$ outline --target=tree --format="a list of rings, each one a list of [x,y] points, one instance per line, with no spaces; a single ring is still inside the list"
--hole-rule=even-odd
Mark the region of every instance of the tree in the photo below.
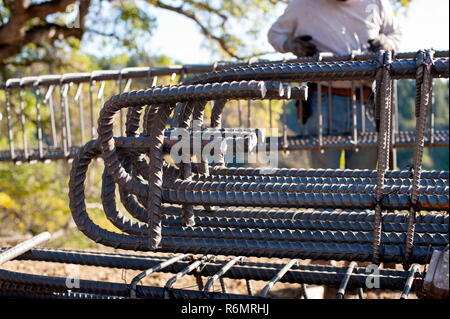
[[[246,58],[241,52],[246,52],[245,45],[241,37],[230,32],[230,24],[234,20],[247,27],[246,33],[252,35],[258,34],[258,27],[265,17],[272,12],[276,6],[286,4],[289,0],[272,0],[268,1],[260,0],[225,0],[221,1],[213,0],[202,1],[192,0],[181,1],[173,0],[148,0],[137,2],[126,0],[59,0],[39,1],[17,0],[5,0],[0,2],[0,59],[1,63],[29,64],[37,61],[52,62],[55,55],[53,51],[68,46],[75,47],[84,36],[100,36],[107,41],[114,41],[116,46],[122,46],[138,49],[136,40],[151,36],[152,32],[156,28],[157,16],[148,14],[154,8],[166,10],[179,14],[194,22],[205,39],[210,40],[211,47],[215,48],[222,52],[228,57],[239,59]],[[392,0],[396,8],[407,6],[412,0]],[[68,23],[67,17],[72,10],[75,14]],[[249,52],[249,56],[255,55],[255,52]],[[106,11],[107,15],[101,15]]]

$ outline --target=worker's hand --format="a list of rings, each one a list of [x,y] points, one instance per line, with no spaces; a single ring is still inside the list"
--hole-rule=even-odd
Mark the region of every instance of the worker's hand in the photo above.
[[[287,39],[284,44],[284,50],[288,52],[292,52],[294,54],[298,57],[308,57],[313,56],[318,52],[316,47],[312,42],[311,44],[312,37],[310,36],[302,36],[294,39],[290,38]]]
[[[394,50],[394,48],[390,43],[387,36],[383,34],[378,34],[380,35],[373,39],[368,41],[369,45],[369,51],[373,52],[377,52],[381,50],[392,51]]]

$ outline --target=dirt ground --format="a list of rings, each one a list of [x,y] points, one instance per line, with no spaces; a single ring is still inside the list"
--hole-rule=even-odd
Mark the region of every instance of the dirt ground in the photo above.
[[[7,270],[32,274],[61,277],[73,277],[74,272],[79,274],[79,278],[88,280],[105,281],[130,284],[131,280],[141,271],[126,270],[97,267],[68,265],[55,263],[28,261],[9,261],[0,268]],[[276,298],[287,298],[296,299],[301,298],[300,285],[298,284],[277,283],[271,290],[270,295]],[[155,273],[141,281],[142,285],[163,287],[174,274]],[[227,292],[234,294],[247,294],[247,288],[245,280],[238,280],[226,279]],[[367,299],[399,299],[401,292],[388,292],[368,291],[366,290],[364,296]],[[198,290],[194,276],[185,276],[176,282],[173,288]],[[308,296],[311,299],[323,299],[325,291],[323,287],[311,286],[307,286]],[[259,294],[267,282],[257,281],[252,281],[254,294]],[[251,258],[247,260],[267,262],[271,259],[266,258]],[[103,248],[102,251],[126,253],[130,253],[125,251]],[[346,294],[346,299],[355,299],[359,297],[355,294]],[[220,284],[217,282],[213,288],[216,291],[221,291]],[[415,298],[415,294],[411,294],[409,298]],[[156,254],[159,256],[164,255],[168,256],[170,254]],[[203,278],[204,285],[208,278]],[[284,262],[285,260],[278,260],[275,262]]]

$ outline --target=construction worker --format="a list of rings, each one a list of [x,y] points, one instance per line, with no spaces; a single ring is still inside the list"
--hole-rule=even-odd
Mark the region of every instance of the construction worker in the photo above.
[[[400,40],[401,33],[391,6],[387,0],[292,0],[283,14],[273,25],[268,34],[269,43],[279,52],[284,53],[290,52],[299,57],[310,57],[322,52],[329,52],[335,55],[347,55],[353,53],[376,52],[380,50],[397,51]],[[336,135],[348,134],[352,132],[352,114],[351,81],[333,82],[331,86],[332,98],[332,129],[329,131],[328,82],[320,83],[322,95],[323,134]],[[362,121],[360,99],[364,99],[365,109],[365,128],[367,132],[376,131],[376,122],[374,118],[372,83],[355,82],[357,106],[357,127],[360,132]],[[307,115],[305,119],[304,131],[299,133],[306,135],[317,135],[319,126],[317,84],[309,84],[310,92],[309,103],[303,108],[303,116]],[[345,158],[346,168],[353,169],[375,169],[377,160],[377,149],[366,149],[358,151],[345,151]],[[311,164],[313,168],[327,168],[336,169],[340,167],[341,150],[328,150],[323,153],[316,151],[311,151]],[[363,97],[359,95],[362,84]]]

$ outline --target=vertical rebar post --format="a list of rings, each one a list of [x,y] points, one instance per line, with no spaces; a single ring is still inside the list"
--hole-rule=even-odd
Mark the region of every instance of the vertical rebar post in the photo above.
[[[352,133],[353,131],[352,141],[354,145],[354,151],[358,152],[359,151],[358,146],[358,140],[357,119],[357,109],[356,94],[355,85],[354,81],[351,81],[351,90],[352,110]]]
[[[41,121],[41,94],[40,89],[38,81],[35,85],[36,106],[36,118],[37,130],[38,146],[39,158],[42,159],[43,157],[43,135]]]
[[[273,122],[272,105],[272,101],[270,98],[268,102],[269,112],[269,131],[272,127]]]
[[[410,270],[410,272],[405,283],[405,287],[404,288],[400,299],[408,299],[409,294],[413,285],[416,273],[418,273],[420,269],[418,265],[413,265]]]
[[[7,121],[8,137],[10,153],[11,159],[14,160],[16,156],[15,155],[15,150],[13,136],[12,128],[11,109],[10,97],[10,93],[8,88],[10,83],[9,81],[6,82],[5,95],[5,101],[6,115]]]
[[[380,67],[377,73],[377,96],[380,99],[377,101],[379,112],[380,124],[380,128],[378,140],[378,159],[376,197],[377,203],[375,209],[375,215],[373,241],[373,261],[375,264],[379,264],[379,249],[381,244],[382,222],[382,214],[383,210],[381,204],[383,193],[385,175],[387,164],[389,161],[389,146],[390,142],[389,137],[391,102],[392,101],[391,94],[390,64],[392,60],[391,53],[382,51],[379,55],[379,59],[378,59]]]
[[[283,112],[283,124],[282,129],[283,139],[283,143],[282,147],[285,152],[287,152],[287,115],[286,104],[286,100],[284,99],[282,100]]]
[[[364,97],[364,87],[362,83],[359,88],[360,96],[361,117],[361,132],[364,133],[366,132],[366,109]]]
[[[90,111],[90,123],[91,139],[95,139],[96,133],[94,119],[94,108],[93,93],[95,82],[93,79],[92,74],[89,83],[89,91]]]
[[[342,281],[339,289],[336,296],[336,299],[344,299],[346,289],[351,276],[357,264],[356,262],[351,262],[347,269],[347,270]]]
[[[425,51],[420,51],[418,54],[416,64],[417,64],[416,85],[416,124],[415,139],[414,158],[414,164],[413,181],[411,195],[411,206],[409,211],[408,226],[408,230],[407,234],[404,265],[405,269],[408,269],[410,265],[410,260],[414,243],[414,239],[416,218],[416,207],[419,196],[419,191],[422,169],[423,154],[425,138],[425,132],[429,106],[431,102],[431,95],[432,83],[431,68],[433,63],[434,51],[430,50]]]
[[[251,100],[248,100],[247,103],[247,128],[251,128]]]
[[[319,150],[322,154],[324,153],[323,144],[323,122],[322,103],[322,87],[320,82],[318,82],[317,85],[317,98],[318,118],[318,132],[319,146]]]
[[[120,136],[123,137],[124,135],[124,120],[123,109],[120,109],[119,113],[120,127]],[[121,69],[119,73],[118,83],[119,93],[120,95],[122,92],[122,76],[123,78],[122,72],[123,70]]]
[[[246,281],[246,285],[248,294],[249,296],[253,296],[254,295],[253,290],[253,288],[251,280],[247,279],[244,281]]]
[[[333,127],[333,119],[332,114],[333,110],[332,99],[332,82],[330,81],[328,81],[328,129],[329,135],[332,135]]]
[[[53,147],[56,148],[58,145],[56,127],[55,113],[54,106],[53,94],[55,86],[51,84],[48,88],[43,101],[45,105],[48,105],[50,113],[52,136]]]
[[[83,87],[81,82],[78,86],[74,99],[76,103],[77,101],[78,103],[79,112],[80,126],[81,144],[84,145],[85,143],[85,137],[84,118],[84,112],[82,94],[82,89]]]
[[[392,121],[391,128],[392,126],[391,146],[392,160],[391,158],[392,165],[391,169],[394,170],[396,169],[398,165],[397,158],[397,150],[395,147],[396,138],[397,138],[399,130],[398,121],[399,121],[398,106],[398,84],[397,80],[392,80]]]

